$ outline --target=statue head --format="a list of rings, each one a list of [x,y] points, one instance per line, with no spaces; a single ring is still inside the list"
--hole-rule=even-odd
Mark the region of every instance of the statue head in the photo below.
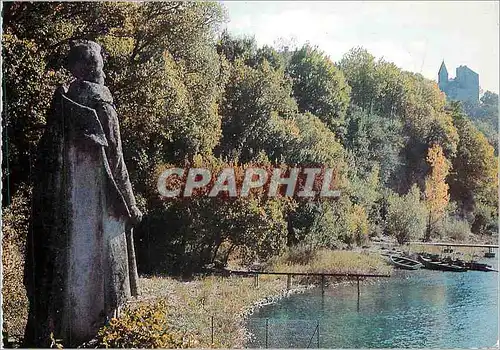
[[[93,41],[83,40],[81,41],[75,41],[70,43],[70,52],[68,58],[68,68],[76,78],[92,82],[103,85],[105,76],[103,69],[103,59],[101,53],[101,46]]]

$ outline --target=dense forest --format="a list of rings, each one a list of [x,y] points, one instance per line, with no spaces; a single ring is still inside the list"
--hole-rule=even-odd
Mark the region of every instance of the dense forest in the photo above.
[[[3,7],[3,176],[4,280],[15,294],[23,290],[11,283],[16,280],[23,262],[24,239],[29,218],[30,179],[37,143],[43,131],[45,116],[56,87],[71,78],[64,61],[70,39],[84,38],[98,41],[105,51],[106,83],[113,95],[120,120],[125,159],[144,219],[135,232],[139,267],[141,272],[190,272],[209,263],[224,263],[232,253],[246,262],[263,261],[278,254],[288,246],[301,244],[314,248],[347,248],[367,245],[371,237],[389,235],[403,243],[409,240],[430,240],[440,238],[463,240],[473,235],[487,235],[497,232],[497,171],[498,95],[487,91],[478,106],[464,106],[448,100],[433,81],[399,68],[396,64],[376,58],[360,46],[351,50],[335,63],[319,48],[307,44],[297,48],[282,40],[274,47],[257,45],[253,38],[234,37],[221,28],[228,19],[222,4],[206,2],[156,2],[134,3],[102,2],[6,2]],[[160,200],[156,184],[161,170],[171,166],[187,167],[195,165],[216,169],[226,166],[324,166],[336,169],[342,196],[336,200],[269,197],[257,194],[247,198],[211,198],[205,196]]]

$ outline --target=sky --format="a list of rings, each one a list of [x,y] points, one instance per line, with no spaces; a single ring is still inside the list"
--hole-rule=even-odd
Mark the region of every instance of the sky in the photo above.
[[[321,2],[305,1],[221,1],[227,9],[229,20],[226,27],[233,34],[254,36],[259,45],[274,45],[280,37],[301,45],[307,42],[317,46],[328,54],[333,61],[338,61],[350,49],[357,46],[362,46],[375,56],[393,62],[402,69],[422,74],[429,79],[437,80],[437,72],[444,58],[451,79],[455,77],[455,69],[461,65],[466,65],[479,74],[480,86],[483,91],[489,90],[499,93],[499,1],[417,1],[325,1]]]

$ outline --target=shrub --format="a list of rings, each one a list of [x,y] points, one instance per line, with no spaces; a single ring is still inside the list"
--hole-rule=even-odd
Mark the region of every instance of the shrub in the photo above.
[[[420,200],[420,192],[417,186],[415,184],[406,195],[400,196],[393,193],[389,195],[388,201],[389,205],[388,209],[387,226],[388,233],[396,238],[399,244],[403,244],[409,240],[423,237],[425,231],[427,219],[427,212],[425,206]]]
[[[485,203],[480,200],[476,200],[475,207],[473,215],[473,220],[471,228],[471,231],[476,234],[489,234],[493,233],[498,232],[497,208],[497,207],[492,206]]]
[[[362,245],[368,241],[369,224],[368,217],[366,211],[362,206],[358,205],[354,205],[350,214],[350,228],[355,241],[358,246]]]
[[[453,240],[462,241],[466,240],[471,234],[471,229],[470,225],[466,220],[450,216],[442,220],[441,224],[438,230],[441,237],[445,237],[449,238]]]
[[[135,308],[130,308],[125,310],[123,316],[119,318],[114,318],[105,326],[99,330],[97,337],[99,347],[114,348],[184,348],[195,347],[198,343],[195,335],[190,333],[172,329],[167,320],[167,303],[163,300],[153,303],[143,304]]]
[[[341,213],[341,218],[343,222],[343,229],[339,236],[340,242],[347,244],[350,248],[354,245],[363,246],[368,240],[370,224],[367,213],[364,207],[360,205],[348,203],[345,207],[345,212]]]
[[[367,242],[370,228],[370,223],[366,209],[362,206],[358,204],[353,204],[347,196],[345,196],[334,202],[324,202],[319,204],[316,212],[311,215],[313,222],[309,227],[304,227],[303,241],[316,249],[326,248],[331,249],[339,249],[347,246],[351,247],[355,244],[361,246]]]
[[[295,243],[300,242],[315,249],[326,248],[334,249],[339,247],[341,244],[342,235],[345,231],[346,225],[342,215],[345,209],[345,205],[343,201],[340,203],[332,202],[325,202],[312,204],[312,203],[298,207],[292,218],[292,224],[295,237]]]

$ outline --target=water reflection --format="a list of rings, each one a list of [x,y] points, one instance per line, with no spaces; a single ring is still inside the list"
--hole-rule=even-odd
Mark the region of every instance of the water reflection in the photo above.
[[[265,347],[265,319],[269,317],[268,338],[268,347],[317,347],[316,336],[311,340],[318,321],[320,325],[320,347],[341,348],[358,348],[419,347],[462,348],[494,346],[498,336],[498,273],[471,271],[460,273],[420,270],[418,271],[397,271],[390,279],[377,281],[362,287],[358,306],[357,289],[356,284],[327,289],[323,298],[319,289],[303,295],[296,295],[277,304],[264,307],[248,321],[248,329],[256,335],[248,347]]]

